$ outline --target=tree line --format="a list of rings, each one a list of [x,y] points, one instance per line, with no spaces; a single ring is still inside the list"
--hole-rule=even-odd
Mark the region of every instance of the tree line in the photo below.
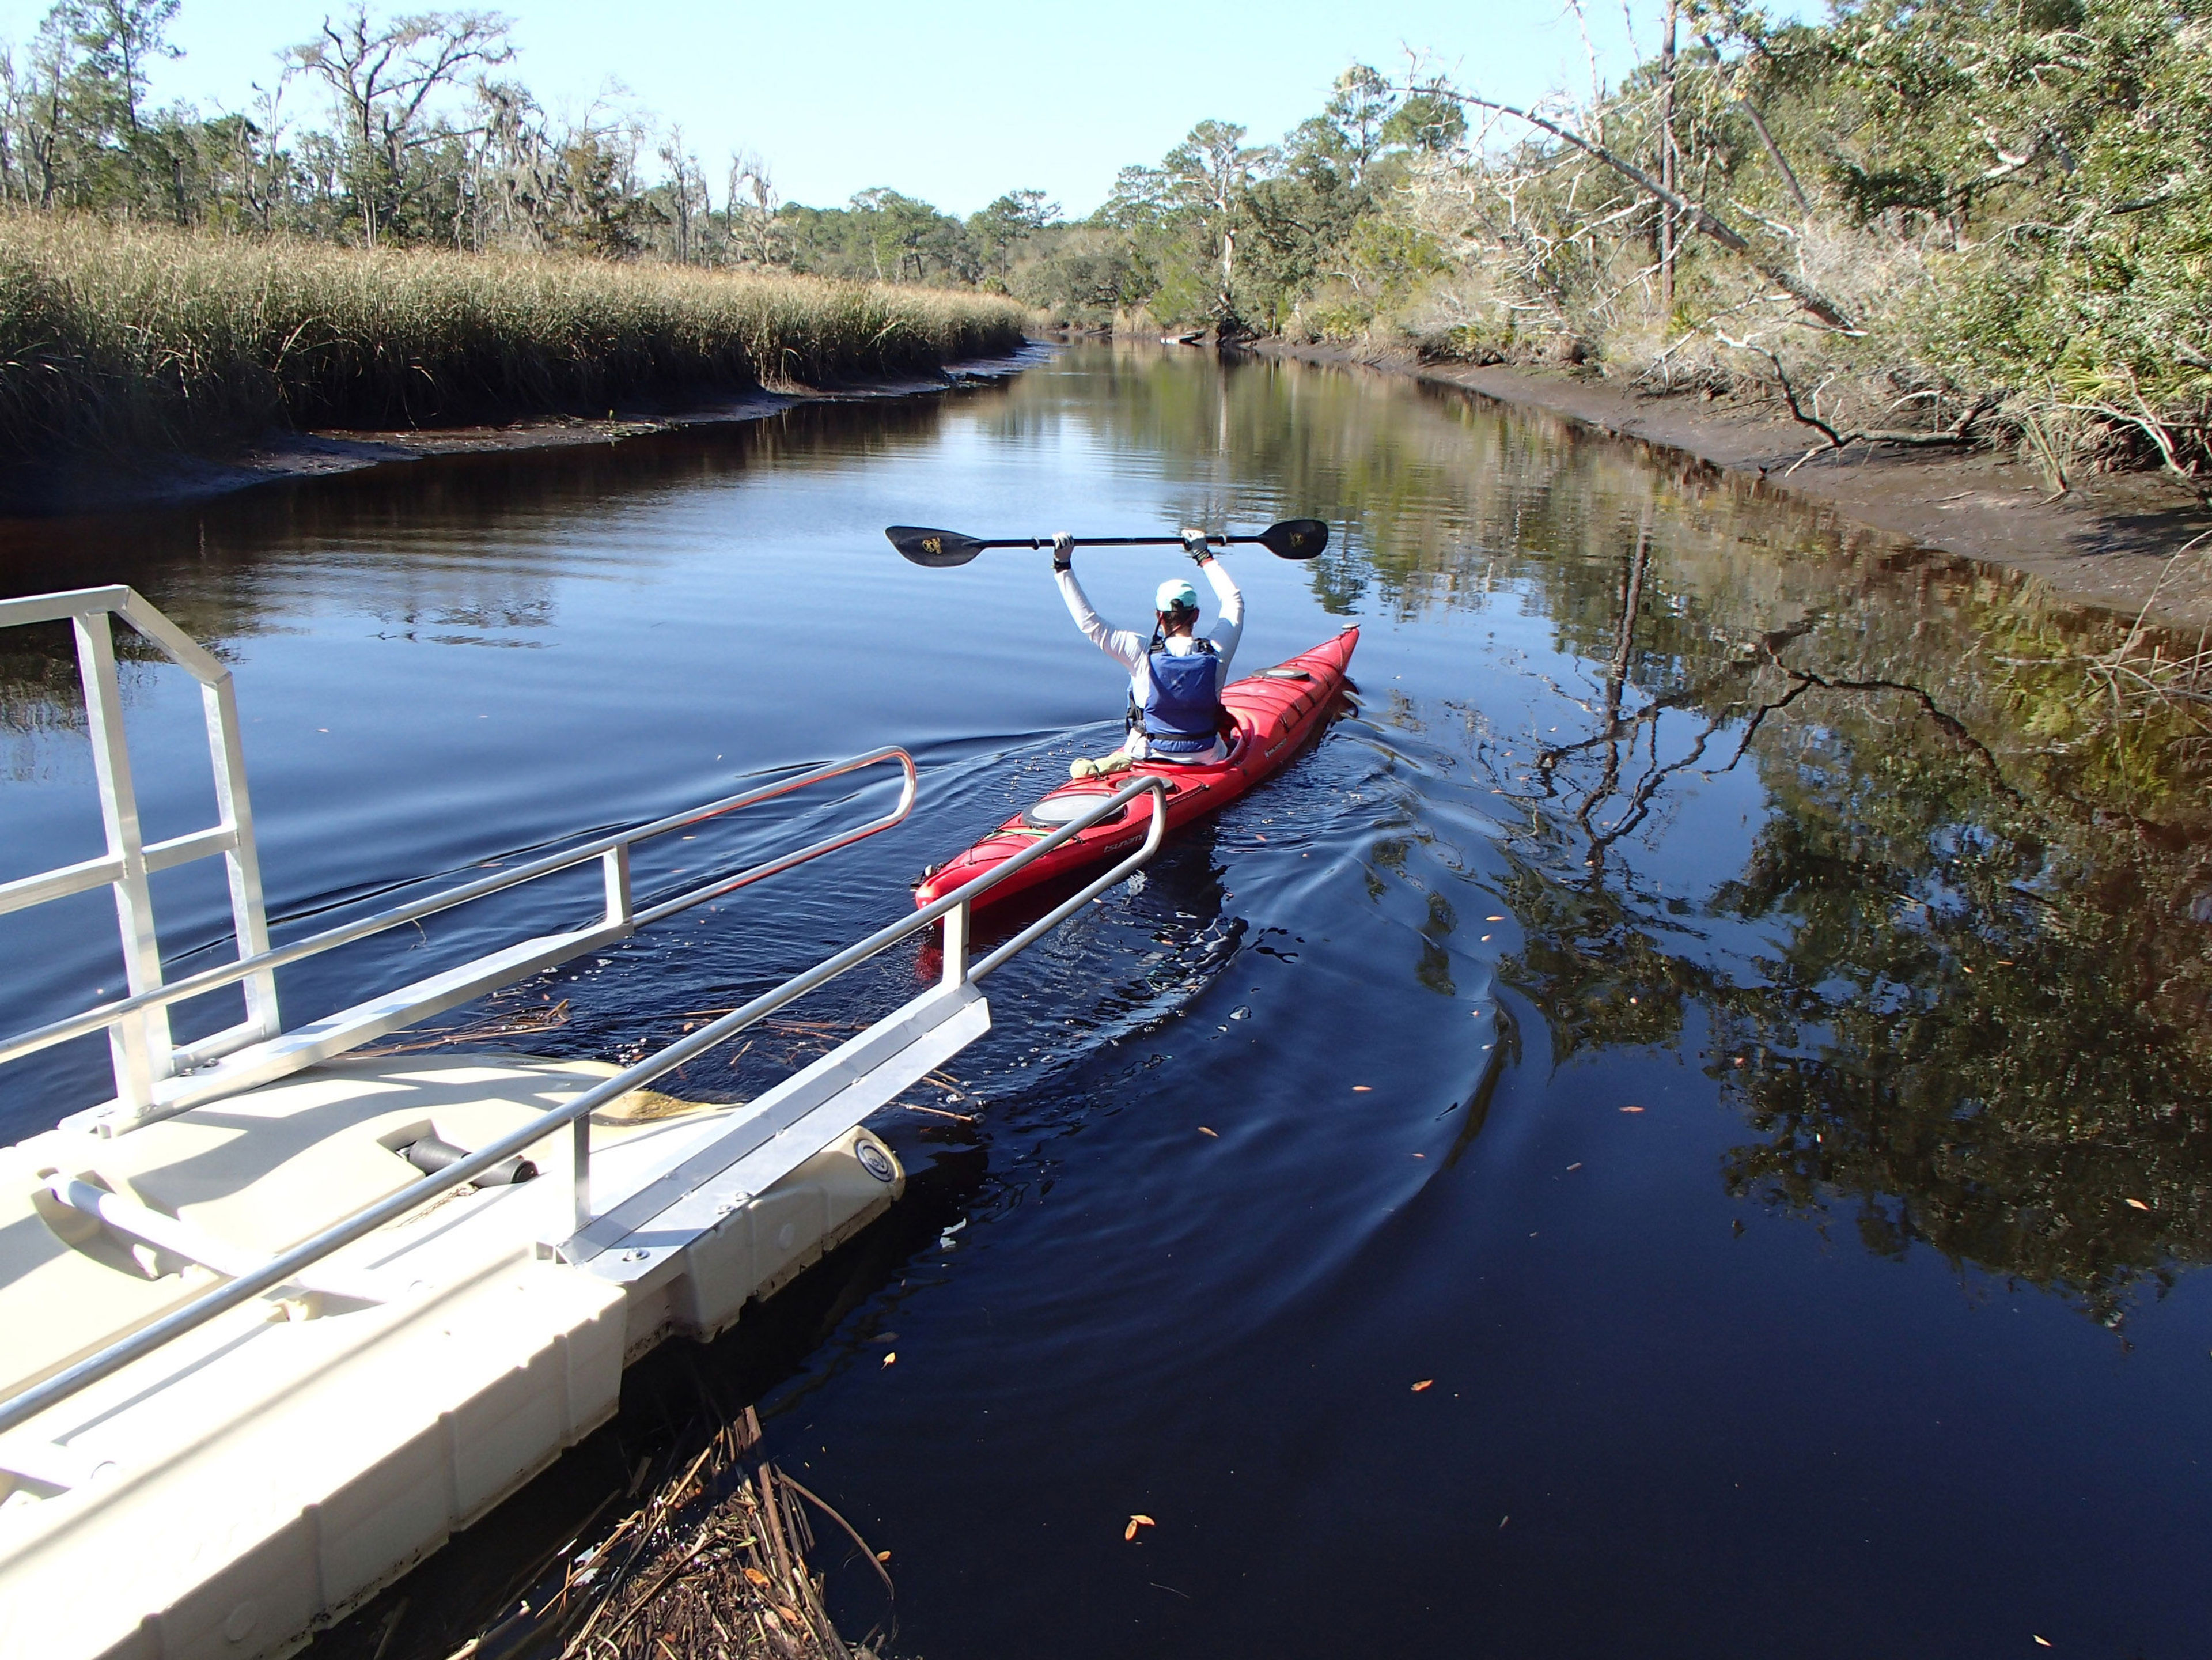
[[[2193,485],[2212,460],[2212,0],[1839,0],[1820,21],[1778,21],[1744,0],[1672,0],[1628,75],[1609,82],[1591,51],[1589,88],[1520,106],[1412,66],[1394,79],[1365,64],[1346,70],[1316,113],[1273,143],[1208,119],[1157,162],[1125,167],[1104,204],[1074,221],[1037,190],[1014,189],[965,218],[885,187],[827,209],[785,202],[757,153],[703,163],[681,132],[607,103],[557,119],[514,76],[512,26],[492,12],[372,15],[361,1],[283,52],[241,109],[214,112],[149,101],[179,0],[60,0],[30,43],[0,55],[0,197],[23,208],[382,246],[568,252],[1000,292],[1069,321],[1192,325],[1484,361],[1564,361],[1655,386],[1770,394],[1804,424],[1809,452],[1865,443],[2016,442],[2058,490],[2082,467],[2148,462]]]
[[[240,108],[209,113],[184,102],[155,106],[149,95],[154,70],[180,55],[170,38],[180,0],[60,0],[27,44],[0,50],[0,199],[19,208],[234,233],[292,235],[367,246],[566,252],[704,265],[750,265],[925,285],[1000,287],[1024,240],[1060,216],[1038,191],[1014,191],[963,221],[889,188],[863,191],[845,209],[819,210],[783,202],[761,156],[738,150],[710,168],[676,128],[603,100],[576,118],[556,118],[512,71],[518,51],[509,19],[475,9],[379,17],[364,4],[325,17],[313,36],[275,53],[273,71]]]
[[[887,186],[866,190],[833,209],[785,202],[762,155],[740,149],[710,167],[676,128],[604,101],[575,118],[558,119],[512,73],[518,51],[508,19],[475,9],[379,17],[358,3],[273,56],[272,74],[235,110],[151,102],[154,70],[180,55],[170,39],[180,0],[59,0],[29,43],[0,51],[0,199],[24,209],[246,234],[282,234],[362,246],[569,252],[1010,293],[1041,307],[1089,317],[1147,306],[1169,321],[1240,317],[1255,301],[1272,316],[1322,269],[1326,252],[1403,181],[1402,158],[1455,141],[1466,123],[1448,101],[1396,97],[1372,69],[1347,74],[1323,111],[1275,146],[1248,145],[1243,127],[1207,119],[1157,165],[1124,168],[1109,202],[1086,219],[1070,222],[1041,190],[1013,189],[964,219]]]

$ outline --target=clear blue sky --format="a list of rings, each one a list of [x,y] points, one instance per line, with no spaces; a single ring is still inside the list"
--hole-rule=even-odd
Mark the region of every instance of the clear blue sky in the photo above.
[[[730,149],[745,145],[766,155],[786,199],[834,206],[868,185],[886,185],[964,215],[1009,188],[1040,187],[1078,216],[1101,202],[1122,164],[1158,160],[1197,120],[1209,117],[1244,124],[1256,140],[1271,141],[1321,106],[1337,72],[1355,59],[1400,76],[1407,47],[1428,52],[1463,85],[1522,98],[1589,85],[1580,35],[1558,0],[1401,0],[1386,6],[1335,0],[1130,0],[1110,7],[969,3],[971,0],[509,0],[520,57],[513,70],[550,108],[581,111],[613,81],[628,89],[619,103],[681,125],[719,195]],[[184,0],[173,36],[187,55],[159,72],[155,95],[240,109],[276,74],[276,49],[313,35],[327,8],[292,0]],[[1621,0],[1590,0],[1593,31],[1608,76],[1630,64]],[[20,45],[47,9],[42,0],[0,0],[0,37]],[[1630,0],[1641,46],[1653,49],[1657,0]]]

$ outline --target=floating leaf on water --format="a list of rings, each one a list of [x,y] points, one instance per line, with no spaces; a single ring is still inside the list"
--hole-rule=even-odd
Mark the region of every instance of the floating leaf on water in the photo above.
[[[1620,1111],[1626,1114],[1641,1114],[1644,1110],[1641,1105],[1626,1105],[1620,1108]]]
[[[897,1357],[896,1351],[886,1353],[881,1365],[884,1367],[888,1367],[894,1364]]]
[[[1353,1092],[1371,1092],[1372,1086],[1362,1085],[1352,1086]]]
[[[2134,1198],[2127,1198],[2124,1202],[2129,1206],[2138,1210],[2147,1212],[2150,1210],[2151,1207],[2143,1201]]]
[[[1411,1386],[1411,1392],[1419,1393],[1429,1389],[1433,1385],[1434,1379],[1424,1379],[1417,1382]]]
[[[876,1553],[876,1560],[880,1563],[885,1563],[891,1560],[892,1552],[887,1549]]]
[[[2039,1634],[2035,1634],[2033,1639],[2038,1645],[2048,1648],[2054,1646],[2050,1641]]]
[[[1199,1129],[1200,1133],[1207,1136],[1218,1139],[1218,1133],[1210,1128],[1200,1125]]]
[[[1135,1541],[1140,1528],[1156,1525],[1152,1517],[1141,1514],[1131,1515],[1124,1532],[1125,1541]]]

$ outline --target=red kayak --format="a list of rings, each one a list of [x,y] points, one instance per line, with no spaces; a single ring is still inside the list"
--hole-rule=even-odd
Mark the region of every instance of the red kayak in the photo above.
[[[928,871],[915,888],[917,907],[925,906],[988,871],[1073,818],[1092,802],[1124,787],[1133,776],[1156,775],[1169,780],[1167,811],[1170,832],[1218,811],[1284,766],[1336,703],[1358,635],[1356,626],[1275,667],[1239,680],[1223,689],[1222,700],[1236,727],[1227,758],[1202,767],[1140,761],[1127,772],[1068,782],[1049,792],[1032,806],[1010,818],[964,852]],[[1040,884],[1083,870],[1134,848],[1148,830],[1153,801],[1147,794],[1088,828],[980,896],[975,904],[979,911]]]

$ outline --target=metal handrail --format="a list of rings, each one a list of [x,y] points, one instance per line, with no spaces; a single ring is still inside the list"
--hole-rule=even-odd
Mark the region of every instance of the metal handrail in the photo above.
[[[296,1278],[306,1268],[541,1141],[566,1122],[575,1126],[579,1171],[588,1171],[589,1116],[599,1108],[658,1079],[836,976],[948,915],[944,980],[949,985],[979,978],[1142,865],[1162,844],[1167,821],[1165,781],[1153,776],[1136,779],[979,878],[865,939],[522,1127],[390,1195],[33,1387],[0,1402],[0,1434],[242,1303]],[[1154,798],[1147,834],[1134,853],[969,969],[967,960],[968,924],[973,899],[1045,854],[1147,792]],[[578,1228],[588,1222],[588,1195],[580,1176]]]
[[[619,894],[622,914],[607,919],[637,927],[739,888],[893,827],[908,817],[916,799],[919,775],[910,756],[902,748],[887,746],[738,795],[727,797],[629,830],[613,832],[574,848],[375,915],[85,1011],[0,1042],[0,1065],[101,1029],[139,1012],[194,997],[554,873],[599,858],[607,860],[611,903]],[[629,911],[627,854],[630,847],[674,830],[735,812],[833,778],[895,760],[904,773],[898,802],[890,812],[853,830],[833,836],[730,877],[718,879],[641,912]]]

